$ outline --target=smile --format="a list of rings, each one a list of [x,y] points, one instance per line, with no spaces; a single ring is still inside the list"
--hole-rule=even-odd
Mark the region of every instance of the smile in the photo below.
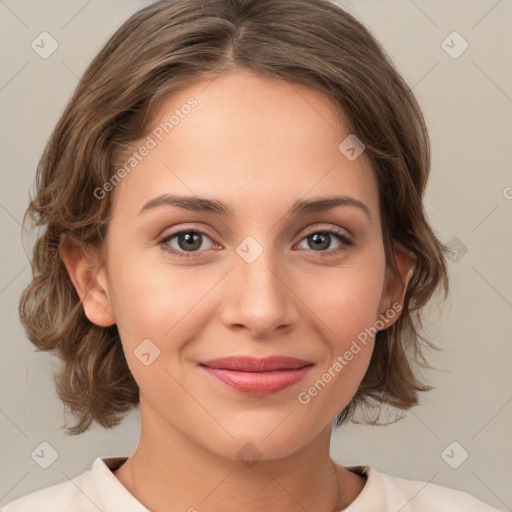
[[[307,374],[314,365],[307,361],[299,359],[280,356],[276,356],[263,359],[259,359],[246,356],[240,356],[206,361],[198,364],[199,368],[217,381],[229,386],[241,392],[256,395],[267,395],[279,392],[296,384],[304,379]]]

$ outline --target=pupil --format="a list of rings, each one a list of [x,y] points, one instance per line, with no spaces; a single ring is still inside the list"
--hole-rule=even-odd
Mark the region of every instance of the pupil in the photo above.
[[[320,242],[320,247],[322,244],[322,240],[325,247],[322,246],[321,248],[326,248],[329,246],[329,242],[325,243],[326,240],[328,240],[329,236],[325,234],[318,233],[311,235],[311,236],[315,244],[315,248],[319,248],[319,244],[316,242]]]
[[[198,243],[199,238],[199,234],[197,233],[186,233],[180,237],[180,241],[184,239],[186,241],[185,248],[187,250],[200,248],[200,242]]]

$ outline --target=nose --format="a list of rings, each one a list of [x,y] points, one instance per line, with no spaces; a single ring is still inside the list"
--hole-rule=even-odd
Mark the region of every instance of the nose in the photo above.
[[[227,277],[224,293],[221,303],[221,317],[225,326],[230,329],[247,330],[252,337],[268,339],[276,335],[280,335],[287,330],[293,329],[300,317],[298,299],[293,290],[293,279],[290,273],[285,271],[282,264],[278,264],[270,251],[264,251],[256,260],[249,263],[242,258],[236,258],[234,267]]]

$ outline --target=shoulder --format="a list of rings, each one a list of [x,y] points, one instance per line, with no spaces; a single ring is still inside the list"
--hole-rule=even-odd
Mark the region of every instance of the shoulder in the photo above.
[[[68,512],[72,510],[75,512],[96,512],[101,509],[97,499],[91,475],[91,471],[89,470],[76,477],[71,480],[67,480],[61,483],[40,489],[14,500],[0,508],[0,512]]]
[[[385,510],[400,510],[404,512],[446,512],[500,512],[495,508],[466,492],[425,481],[410,480],[378,472],[375,468],[369,468],[370,475],[374,477],[375,489],[380,491],[385,499],[387,506]]]
[[[126,460],[125,456],[115,456],[111,457],[96,457],[91,469],[74,478],[30,493],[0,507],[0,512],[84,512],[113,511],[122,510],[126,512],[149,512],[123,486],[112,472]]]

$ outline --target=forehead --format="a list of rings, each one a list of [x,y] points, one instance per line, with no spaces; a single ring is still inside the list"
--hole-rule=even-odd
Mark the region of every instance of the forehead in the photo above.
[[[239,214],[244,207],[248,213],[276,211],[307,197],[331,195],[336,193],[350,195],[367,204],[374,218],[378,218],[378,191],[371,166],[364,153],[354,161],[349,160],[339,148],[341,142],[351,135],[338,105],[326,94],[306,86],[257,75],[247,71],[238,71],[219,75],[214,79],[192,83],[183,89],[165,95],[156,102],[146,135],[132,146],[135,152],[145,144],[152,147],[115,189],[116,208],[130,214],[137,213],[147,200],[164,193],[211,197],[230,205]]]

